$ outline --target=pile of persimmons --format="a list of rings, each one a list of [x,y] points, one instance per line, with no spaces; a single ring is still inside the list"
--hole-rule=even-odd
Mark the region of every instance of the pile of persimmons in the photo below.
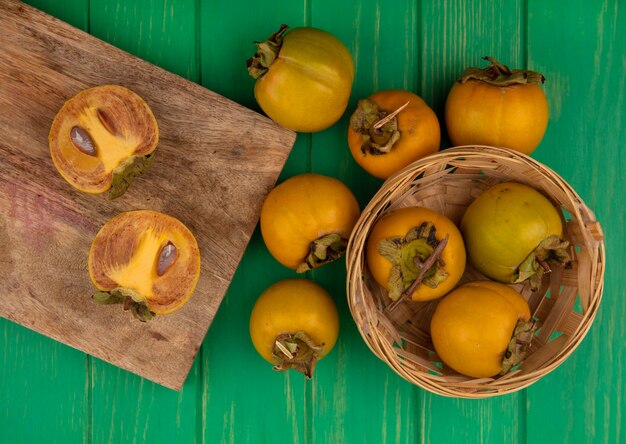
[[[546,197],[530,187],[516,183],[504,183],[487,190],[470,205],[459,227],[443,215],[425,207],[413,207],[387,212],[371,229],[364,255],[370,273],[392,300],[426,301],[441,298],[431,322],[431,335],[436,352],[447,365],[459,372],[476,378],[504,374],[524,358],[519,344],[530,340],[534,328],[527,301],[508,284],[526,281],[535,286],[552,263],[569,262],[560,215]],[[354,77],[354,65],[349,50],[334,36],[320,29],[282,27],[266,41],[257,43],[258,51],[248,62],[249,73],[256,79],[254,94],[262,110],[278,124],[298,132],[322,131],[336,123],[346,111]],[[548,103],[541,87],[544,77],[534,71],[513,70],[487,56],[487,68],[467,68],[449,92],[445,108],[445,123],[452,145],[480,145],[503,146],[529,155],[539,145],[548,123]],[[265,199],[261,215],[261,233],[268,250],[277,261],[301,274],[341,257],[360,214],[359,205],[349,188],[336,178],[310,173],[291,177],[274,188]],[[297,369],[310,377],[316,362],[330,352],[337,339],[340,322],[331,296],[319,285],[307,279],[287,279],[270,286],[255,303],[250,320],[250,334],[256,350],[278,370]],[[437,115],[418,95],[406,90],[383,90],[359,101],[350,118],[346,144],[357,164],[370,174],[384,180],[417,160],[440,150],[441,132]],[[465,268],[466,258],[490,280],[457,286]],[[471,334],[473,343],[469,344],[467,329],[481,328]],[[502,214],[506,216],[508,226],[502,230]]]

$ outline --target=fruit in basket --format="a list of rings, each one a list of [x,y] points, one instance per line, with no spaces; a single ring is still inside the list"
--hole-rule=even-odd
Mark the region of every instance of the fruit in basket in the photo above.
[[[503,283],[516,283],[528,281],[532,289],[539,288],[544,273],[549,272],[551,265],[560,264],[569,267],[570,257],[567,250],[569,243],[563,239],[563,227],[560,214],[551,202],[542,194],[529,186],[512,182],[504,182],[496,185],[486,190],[469,205],[461,221],[461,227],[470,262],[487,277]]]
[[[194,235],[184,224],[175,218],[159,212],[147,210],[135,210],[121,213],[111,219],[102,227],[93,240],[88,259],[88,269],[91,280],[97,289],[93,296],[95,302],[103,304],[123,304],[125,310],[131,310],[135,317],[143,321],[151,320],[155,315],[165,315],[180,309],[189,299],[193,293],[200,274],[200,252]]]
[[[337,179],[317,174],[302,174],[290,178],[274,188],[268,195],[263,204],[260,219],[262,237],[272,256],[282,264],[299,272],[304,272],[338,259],[345,251],[350,234],[360,214],[360,208],[350,189]]]
[[[369,97],[359,101],[357,108],[351,117],[348,132],[348,144],[355,161],[370,174],[378,178],[385,179],[414,161],[437,151],[440,143],[440,128],[438,119],[430,107],[418,96],[408,91],[400,90],[386,90],[377,92]]]
[[[504,284],[490,281],[476,281],[461,286],[449,293],[438,303],[431,321],[431,337],[436,352],[444,363],[459,373],[475,378],[492,377],[499,374],[504,374],[523,360],[527,346],[532,339],[535,327],[530,318],[530,308],[521,294]]]
[[[289,279],[275,283],[264,291],[254,305],[250,319],[250,334],[254,347],[263,358],[274,365],[275,370],[284,371],[292,368],[305,374],[308,379],[312,376],[316,363],[331,351],[337,340],[339,329],[339,316],[334,302],[329,294],[318,284],[306,279]]]
[[[82,91],[67,101],[55,117],[49,133],[49,144],[51,156],[56,169],[69,184],[81,191],[94,194],[108,192],[110,198],[118,197],[124,193],[134,178],[147,169],[152,161],[159,137],[158,125],[152,112],[144,100],[131,90],[118,85],[104,85]]]
[[[507,147],[529,155],[540,143],[545,133],[548,122],[548,105],[544,91],[540,86],[545,80],[543,75],[535,71],[512,70],[490,57],[483,58],[491,63],[487,68],[467,68],[450,90],[445,107],[445,120],[448,134],[453,145],[486,145]]]
[[[463,274],[465,268],[466,254],[461,234],[452,221],[443,215],[424,207],[408,207],[391,211],[378,220],[369,235],[366,248],[366,258],[368,267],[375,280],[388,291],[389,297],[395,301],[403,297],[408,297],[415,301],[424,301],[439,298],[454,288]]]
[[[272,120],[289,129],[300,132],[316,132],[328,128],[340,118],[346,109],[354,77],[354,67],[352,57],[349,51],[341,41],[333,35],[323,30],[307,27],[295,28],[287,33],[287,25],[282,25],[278,31],[270,36],[266,42],[257,42],[258,52],[247,62],[249,74],[256,80],[254,88],[255,98],[262,109]]]

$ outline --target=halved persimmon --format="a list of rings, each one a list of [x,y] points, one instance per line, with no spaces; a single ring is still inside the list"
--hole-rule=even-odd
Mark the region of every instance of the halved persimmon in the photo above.
[[[200,254],[197,242],[191,231],[178,219],[159,212],[147,210],[135,210],[121,213],[108,221],[95,236],[89,253],[88,266],[90,278],[98,290],[93,296],[96,302],[104,304],[122,303],[126,311],[130,309],[137,318],[144,321],[152,318],[155,314],[162,315],[171,313],[179,309],[189,300],[195,289],[200,273]]]
[[[125,87],[114,85],[104,85],[82,91],[67,101],[57,114],[52,124],[49,135],[49,146],[54,165],[64,179],[79,191],[95,194],[109,192],[109,198],[118,197],[124,193],[134,178],[142,173],[150,164],[159,139],[159,132],[156,120],[150,108],[140,96]]]

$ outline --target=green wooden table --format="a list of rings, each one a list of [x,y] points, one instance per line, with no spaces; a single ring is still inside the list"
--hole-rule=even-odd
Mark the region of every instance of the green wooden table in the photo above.
[[[282,23],[294,26],[310,25],[332,31],[349,47],[355,59],[356,77],[349,109],[353,110],[357,100],[379,89],[406,88],[422,96],[441,118],[447,91],[465,66],[479,64],[482,55],[491,55],[511,65],[544,72],[551,115],[546,137],[532,156],[559,172],[594,210],[606,233],[607,267],[604,296],[598,316],[584,342],[562,366],[526,390],[508,396],[478,401],[448,399],[429,393],[402,380],[366,348],[350,316],[345,297],[345,262],[341,260],[308,274],[335,296],[342,322],[338,346],[319,364],[312,382],[295,373],[277,374],[256,354],[248,337],[248,318],[256,297],[270,284],[294,274],[271,259],[257,229],[181,393],[171,391],[0,318],[0,443],[153,442],[306,442],[467,442],[626,443],[626,278],[622,268],[625,261],[626,165],[623,149],[626,132],[626,4],[620,0],[562,2],[531,0],[505,2],[475,1],[282,0],[278,1],[160,0],[28,0],[33,5],[131,53],[204,86],[253,109],[258,109],[244,64],[255,48],[251,41],[265,38]],[[334,176],[348,184],[363,207],[381,184],[356,166],[346,146],[347,115],[329,130],[312,135],[300,134],[279,180],[308,171]]]

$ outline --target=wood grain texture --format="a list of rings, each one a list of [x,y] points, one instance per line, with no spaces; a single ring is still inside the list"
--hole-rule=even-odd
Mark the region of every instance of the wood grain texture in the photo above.
[[[87,441],[90,428],[90,411],[88,369],[91,357],[1,317],[0,318],[0,407],[0,442],[40,442],[44,435],[50,443],[68,444],[81,443]],[[65,20],[77,28],[84,30],[88,29],[87,0],[78,1],[69,9],[49,0],[37,0],[36,6]]]
[[[4,47],[0,61],[0,109],[12,109],[11,115],[3,114],[0,123],[4,137],[0,143],[3,159],[0,180],[1,241],[7,246],[2,252],[3,276],[0,315],[167,386],[179,389],[227,288],[256,223],[263,198],[272,187],[292,146],[294,135],[271,121],[218,95],[116,49],[27,6],[11,1],[0,2],[0,47]],[[185,223],[197,237],[203,258],[196,296],[175,316],[162,317],[148,324],[133,322],[117,307],[96,307],[89,299],[91,288],[85,268],[90,241],[104,222],[121,211],[146,207],[173,215]],[[83,88],[107,82],[128,86],[147,100],[159,122],[161,138],[154,167],[135,182],[125,197],[113,202],[73,191],[54,170],[47,150],[47,133],[51,120],[64,101]]]
[[[173,392],[97,359],[93,359],[90,378],[91,384],[92,416],[91,437],[93,443],[119,442],[124,443],[156,442],[189,443],[196,442],[196,427],[201,409],[200,401],[202,348],[201,347],[180,393]],[[90,2],[90,29],[92,34],[145,59],[193,81],[199,80],[199,66],[196,51],[196,15],[195,0],[177,1],[173,3],[152,1],[148,2],[96,1]]]

